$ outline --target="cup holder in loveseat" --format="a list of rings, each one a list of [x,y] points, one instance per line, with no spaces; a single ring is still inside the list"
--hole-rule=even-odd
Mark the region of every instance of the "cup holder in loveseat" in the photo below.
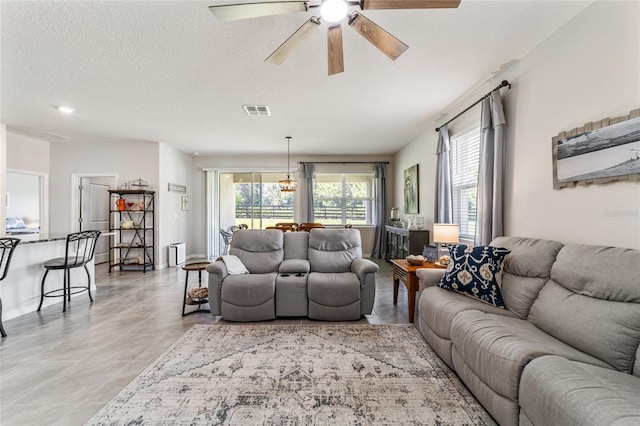
[[[278,276],[283,277],[288,277],[291,275],[289,274],[281,274]]]

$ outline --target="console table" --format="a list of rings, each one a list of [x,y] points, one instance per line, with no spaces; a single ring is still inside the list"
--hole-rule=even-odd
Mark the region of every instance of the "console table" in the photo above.
[[[393,304],[397,305],[398,292],[399,288],[399,282],[402,281],[407,289],[408,317],[410,323],[414,323],[416,293],[417,293],[419,285],[419,281],[416,275],[416,270],[423,268],[427,268],[446,269],[446,267],[437,265],[434,263],[426,262],[422,265],[411,265],[404,259],[392,259],[391,261],[393,265]]]
[[[414,255],[423,254],[424,246],[429,244],[429,230],[410,229],[385,225],[387,243],[386,260],[406,258],[409,255]]]

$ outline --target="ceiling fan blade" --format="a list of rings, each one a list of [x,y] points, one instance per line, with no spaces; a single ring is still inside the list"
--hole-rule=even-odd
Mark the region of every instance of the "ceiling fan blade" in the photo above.
[[[287,1],[260,3],[247,3],[226,5],[214,6],[209,6],[209,9],[217,19],[224,21],[228,21],[288,13],[299,12],[303,12],[308,10],[308,2],[296,0],[297,1]]]
[[[314,16],[309,19],[267,58],[264,61],[278,65],[283,63],[286,58],[298,43],[308,36],[309,33],[320,25],[320,19]]]
[[[328,69],[328,75],[332,75],[344,72],[343,45],[342,30],[340,24],[333,24],[328,27]]]
[[[385,9],[416,9],[439,8],[456,8],[459,6],[460,0],[361,0],[360,6],[362,10]]]
[[[349,25],[391,59],[395,60],[408,49],[408,45],[404,43],[361,14],[354,12],[349,18]]]

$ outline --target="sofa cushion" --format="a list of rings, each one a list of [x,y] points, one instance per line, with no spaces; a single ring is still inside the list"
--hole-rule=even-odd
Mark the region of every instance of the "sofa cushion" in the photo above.
[[[494,391],[503,396],[513,400],[517,399],[521,372],[531,360],[544,355],[560,355],[570,359],[607,367],[605,363],[554,338],[527,321],[502,315],[489,314],[478,311],[465,311],[456,315],[452,322],[451,335],[453,345],[469,368]]]
[[[360,300],[360,282],[356,274],[351,272],[343,273],[315,273],[313,272],[309,274],[307,282],[309,300],[324,306],[329,306],[336,307],[349,305]]]
[[[473,247],[460,244],[450,247],[451,260],[443,277],[438,286],[442,288],[464,294],[494,306],[504,307],[504,305],[499,286],[504,258],[509,253],[509,249],[491,246],[479,246]]]
[[[269,300],[274,298],[275,294],[275,281],[278,273],[269,273],[265,274],[230,275],[225,278],[221,292],[222,301],[238,306],[250,307],[260,305]]]
[[[515,313],[522,319],[526,319],[530,309],[543,285],[548,281],[551,269],[557,255],[563,244],[553,241],[529,238],[515,237],[498,237],[491,242],[491,246],[504,247],[512,252],[505,257],[503,264],[501,291],[502,297],[506,308]]]
[[[461,357],[459,352],[453,346],[451,358],[456,372],[461,379],[481,404],[491,415],[496,420],[499,425],[506,426],[516,426],[519,412],[519,406],[517,401],[506,397],[498,393],[486,384],[465,362]]]
[[[279,230],[271,229],[273,230],[240,230],[233,233],[230,250],[229,254],[237,256],[252,274],[258,274],[278,271],[278,268],[284,257],[283,240],[283,233]]]
[[[634,367],[634,362],[640,341],[640,287],[638,279],[640,275],[640,251],[620,248],[579,245],[568,245],[561,249],[551,271],[551,278],[540,292],[530,311],[529,321],[549,334],[578,349],[602,360],[620,371],[631,373]]]
[[[308,253],[309,233],[305,232],[285,232],[283,236],[284,242],[284,260],[297,259],[308,259]]]
[[[553,356],[544,356],[531,361],[526,367],[522,375],[519,398],[521,409],[533,424],[550,424],[571,426],[596,425],[640,425],[640,378],[631,375],[578,362],[573,362],[561,357]]]
[[[354,259],[362,257],[361,239],[359,230],[355,229],[312,229],[309,235],[309,243],[308,258],[312,272],[351,272],[351,264]]]
[[[499,314],[516,317],[515,314],[507,310],[493,306],[476,299],[468,297],[437,287],[427,287],[423,291],[419,301],[419,315],[423,320],[436,335],[442,338],[450,340],[451,336],[450,332],[452,319],[459,313],[468,310],[477,310],[488,313]]]

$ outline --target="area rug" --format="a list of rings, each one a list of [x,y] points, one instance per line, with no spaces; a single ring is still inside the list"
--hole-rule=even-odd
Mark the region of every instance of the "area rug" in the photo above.
[[[494,424],[491,418],[451,371],[430,348],[412,325],[365,325],[197,325],[193,327],[91,419],[88,425],[210,425],[214,424],[247,425],[472,425]]]

